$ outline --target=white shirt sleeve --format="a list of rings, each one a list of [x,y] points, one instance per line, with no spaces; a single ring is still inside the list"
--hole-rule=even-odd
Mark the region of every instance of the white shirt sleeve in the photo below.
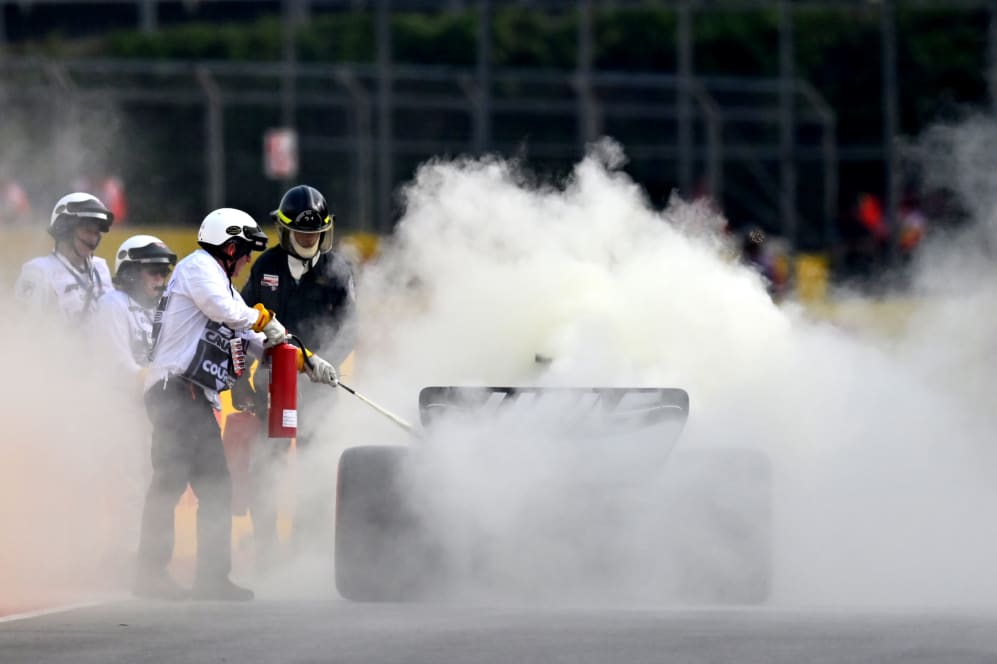
[[[99,307],[97,320],[98,332],[105,338],[113,363],[132,376],[138,376],[142,367],[135,362],[131,345],[131,322],[127,304],[120,299],[107,296],[101,298],[98,303]]]
[[[187,275],[187,291],[192,301],[209,319],[224,324],[234,331],[240,331],[252,327],[259,318],[260,312],[246,305],[238,291],[232,287],[219,266],[217,272],[213,273],[208,264],[203,269],[191,270]]]
[[[44,267],[35,261],[30,261],[23,265],[22,269],[15,285],[15,296],[18,301],[35,311],[38,311],[54,307],[55,295]]]

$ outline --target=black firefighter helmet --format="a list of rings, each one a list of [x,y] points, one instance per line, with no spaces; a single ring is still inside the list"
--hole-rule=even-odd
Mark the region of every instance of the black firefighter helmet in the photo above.
[[[288,190],[281,199],[278,209],[271,212],[271,217],[277,225],[280,245],[286,251],[303,260],[312,259],[316,254],[330,251],[333,243],[334,215],[329,213],[326,198],[316,189],[307,185],[298,185]],[[310,247],[304,247],[294,239],[292,232],[309,234],[321,234],[318,242]]]

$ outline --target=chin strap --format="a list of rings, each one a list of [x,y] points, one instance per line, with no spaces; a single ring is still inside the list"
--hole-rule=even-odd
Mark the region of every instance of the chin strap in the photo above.
[[[288,253],[288,266],[292,277],[296,281],[300,280],[303,276],[312,270],[317,262],[318,255],[310,259],[303,259],[292,253]]]

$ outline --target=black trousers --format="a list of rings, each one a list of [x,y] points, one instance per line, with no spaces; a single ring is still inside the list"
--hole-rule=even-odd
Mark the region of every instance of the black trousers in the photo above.
[[[174,546],[174,509],[189,483],[198,500],[197,523],[197,578],[227,577],[231,567],[231,482],[219,428],[211,405],[201,389],[182,379],[175,377],[153,386],[145,395],[146,410],[152,425],[151,451],[153,472],[143,511],[139,549],[139,562],[142,569],[148,571],[164,570],[171,558]]]

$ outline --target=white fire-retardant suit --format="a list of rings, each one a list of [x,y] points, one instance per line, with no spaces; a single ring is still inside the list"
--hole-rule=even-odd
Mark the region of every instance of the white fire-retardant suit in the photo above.
[[[97,309],[98,300],[113,288],[110,272],[106,261],[98,256],[89,259],[89,265],[82,270],[78,270],[62,255],[54,251],[50,254],[33,259],[24,264],[15,286],[15,297],[33,311],[59,311],[68,321],[81,322],[89,319]]]
[[[103,325],[103,331],[110,350],[110,359],[123,374],[132,379],[137,390],[145,386],[139,380],[143,369],[147,366],[152,345],[152,335],[155,307],[144,306],[124,291],[114,290],[103,296],[99,302],[100,319]]]

